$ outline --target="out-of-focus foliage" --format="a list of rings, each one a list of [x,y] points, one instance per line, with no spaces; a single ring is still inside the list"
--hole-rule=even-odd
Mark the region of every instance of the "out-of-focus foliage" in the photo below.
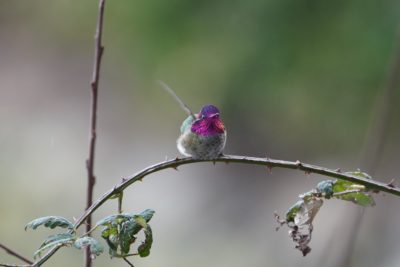
[[[236,120],[229,125],[235,134],[236,128],[249,127],[261,136],[279,137],[288,131],[295,130],[298,137],[290,136],[287,141],[292,148],[301,149],[311,146],[319,152],[333,151],[337,149],[353,149],[361,145],[361,139],[371,114],[371,105],[385,79],[394,38],[400,5],[397,1],[387,1],[360,0],[325,2],[312,0],[300,1],[289,0],[217,1],[156,0],[152,1],[120,1],[107,3],[105,34],[106,55],[105,64],[115,61],[116,57],[125,58],[130,69],[120,71],[135,75],[136,90],[142,91],[149,96],[155,96],[154,80],[163,79],[176,89],[186,101],[197,108],[209,100],[220,103],[223,113]],[[8,7],[0,11],[5,16],[12,5],[22,18],[25,9],[35,20],[34,28],[66,47],[77,43],[90,41],[88,34],[94,25],[96,0],[77,3],[73,1],[42,1],[29,4],[20,2],[1,4]],[[302,137],[315,127],[319,133],[306,140]],[[56,20],[60,13],[73,20]],[[351,132],[336,129],[351,127]],[[237,140],[243,136],[234,136]]]

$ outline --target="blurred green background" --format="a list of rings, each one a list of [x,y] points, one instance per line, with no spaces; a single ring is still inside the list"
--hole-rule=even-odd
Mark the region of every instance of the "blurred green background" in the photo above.
[[[303,161],[332,168],[372,170],[360,163],[368,151],[368,133],[376,129],[377,104],[387,85],[387,78],[399,22],[400,0],[348,0],[328,1],[306,0],[197,1],[179,0],[121,0],[106,2],[104,38],[105,51],[101,72],[97,145],[95,171],[98,180],[95,189],[96,198],[126,176],[154,163],[178,156],[175,143],[184,114],[174,100],[156,84],[154,80],[164,80],[195,111],[208,102],[217,105],[228,130],[227,154],[249,155]],[[47,215],[60,215],[72,219],[80,216],[84,208],[86,185],[85,159],[88,153],[88,132],[91,76],[93,60],[93,41],[98,1],[36,0],[0,0],[0,241],[28,256],[32,255],[49,231],[43,230],[24,232],[23,227],[31,219]],[[167,170],[148,177],[125,192],[124,211],[140,211],[148,207],[157,211],[152,223],[155,240],[150,258],[134,259],[135,266],[315,266],[342,267],[353,232],[354,218],[361,208],[336,200],[327,201],[315,220],[311,254],[304,258],[294,249],[285,229],[275,232],[274,210],[283,214],[297,199],[297,195],[314,187],[323,177],[275,168],[269,176],[262,167],[203,163],[181,167],[179,171]],[[400,198],[382,194],[376,198],[377,207],[366,209],[348,266],[399,266],[400,231],[398,227]],[[400,96],[398,88],[393,100],[394,106],[379,163],[374,171],[378,180],[385,182],[398,177]],[[83,266],[82,253],[74,249],[62,249],[45,266]],[[95,266],[127,266],[124,262],[111,259],[105,254],[95,260]],[[93,215],[95,221],[117,210],[115,201],[111,201]],[[0,263],[17,261],[0,250]]]

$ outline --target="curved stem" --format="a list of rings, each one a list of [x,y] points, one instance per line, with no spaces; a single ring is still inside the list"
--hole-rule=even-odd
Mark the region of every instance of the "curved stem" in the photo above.
[[[92,213],[106,201],[115,195],[119,193],[135,182],[140,181],[146,176],[155,172],[170,168],[176,169],[179,166],[193,163],[204,162],[212,162],[239,163],[265,166],[269,168],[280,167],[278,168],[295,169],[300,170],[306,173],[313,173],[344,180],[363,185],[372,190],[376,190],[386,192],[400,197],[400,188],[393,187],[393,185],[387,184],[370,179],[363,178],[349,174],[343,173],[338,170],[334,170],[314,165],[303,163],[299,161],[295,162],[275,159],[251,157],[234,155],[225,155],[213,160],[204,160],[189,158],[175,159],[159,163],[148,167],[124,179],[120,184],[116,185],[111,189],[105,193],[89,208],[86,211],[75,223],[75,228],[78,228],[86,219]]]

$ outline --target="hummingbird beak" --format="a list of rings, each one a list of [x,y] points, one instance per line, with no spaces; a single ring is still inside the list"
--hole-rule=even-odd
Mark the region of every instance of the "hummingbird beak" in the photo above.
[[[219,117],[219,113],[215,113],[213,114],[212,114],[208,117],[213,118],[218,118]]]

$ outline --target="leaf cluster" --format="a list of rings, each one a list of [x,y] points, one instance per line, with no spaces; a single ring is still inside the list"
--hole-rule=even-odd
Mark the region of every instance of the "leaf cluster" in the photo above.
[[[42,253],[56,247],[69,246],[73,246],[78,249],[82,249],[89,247],[90,254],[93,259],[103,253],[104,248],[100,241],[88,235],[99,227],[103,227],[101,235],[106,241],[109,248],[109,253],[111,257],[120,257],[124,258],[128,256],[137,255],[144,257],[149,255],[153,240],[151,227],[148,223],[154,214],[153,210],[148,209],[138,214],[128,213],[111,215],[104,218],[96,223],[95,227],[88,233],[78,236],[74,227],[74,224],[64,217],[56,216],[48,216],[35,219],[30,222],[25,226],[25,230],[29,228],[35,230],[40,226],[52,229],[57,227],[62,228],[67,228],[67,232],[58,233],[50,235],[44,240],[38,249],[34,252],[34,258],[41,257]],[[136,241],[138,233],[143,230],[146,239],[137,247],[138,253],[129,254],[132,244]]]
[[[139,214],[128,214],[130,213],[111,215],[96,223],[96,227],[103,227],[101,235],[102,237],[107,243],[109,247],[109,253],[111,257],[123,257],[131,256],[130,252],[131,246],[136,240],[139,232],[143,230],[146,238],[138,248],[138,256],[145,257],[149,255],[153,240],[152,231],[150,226],[148,223],[151,219],[154,213],[153,210],[148,209]]]
[[[289,235],[296,244],[296,249],[300,250],[305,257],[312,249],[308,246],[311,240],[313,228],[313,221],[324,202],[323,200],[335,198],[341,200],[350,201],[358,205],[365,206],[374,206],[375,202],[371,194],[372,192],[363,185],[353,183],[348,181],[338,179],[336,180],[325,180],[317,184],[316,188],[300,195],[300,200],[298,201],[286,212],[284,220],[280,219],[279,215],[276,214],[276,219],[281,225],[285,224],[290,228]],[[363,178],[372,179],[369,175],[360,171],[345,173]]]

